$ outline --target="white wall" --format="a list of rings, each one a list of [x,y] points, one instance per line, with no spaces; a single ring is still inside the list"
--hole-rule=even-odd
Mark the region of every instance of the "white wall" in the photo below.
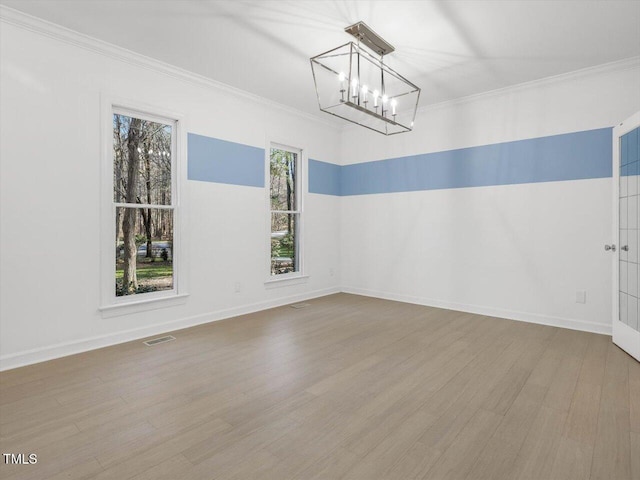
[[[599,179],[341,197],[342,285],[345,291],[605,333],[611,331],[612,255],[603,251],[603,244],[612,242],[612,178]],[[418,114],[415,132],[386,138],[355,127],[343,131],[341,158],[347,164],[524,139],[613,126],[640,109],[640,70],[637,60],[535,82],[435,106]],[[587,304],[576,304],[576,290],[587,290]]]
[[[187,266],[190,296],[184,305],[104,319],[99,311],[100,213],[100,97],[105,93],[185,114],[187,131],[264,148],[270,139],[303,148],[311,158],[337,162],[339,133],[332,127],[266,101],[234,93],[168,67],[33,20],[34,31],[2,21],[0,32],[1,83],[0,150],[1,252],[0,263],[0,367],[7,368],[236,314],[337,291],[340,277],[330,275],[330,268],[339,269],[339,235],[326,235],[338,231],[339,198],[330,196],[305,194],[306,244],[306,272],[310,277],[305,284],[266,289],[267,207],[264,189],[193,181],[186,182],[188,225],[184,234],[191,260]],[[241,282],[241,293],[234,293],[235,282]]]
[[[610,329],[612,257],[604,253],[602,244],[611,242],[611,179],[603,179],[345,197],[306,194],[306,284],[265,289],[266,210],[264,189],[187,181],[188,227],[185,232],[191,259],[187,269],[190,296],[184,305],[106,319],[99,313],[100,95],[106,93],[186,114],[187,131],[264,148],[269,139],[304,148],[310,158],[345,164],[613,126],[640,108],[640,69],[635,61],[629,68],[603,68],[434,106],[419,114],[415,132],[388,138],[359,128],[346,128],[341,134],[328,125],[272,103],[217,86],[211,82],[36,21],[26,21],[26,28],[3,21],[0,30],[0,248],[0,368],[7,368],[340,290],[608,333]],[[587,290],[587,304],[575,304],[575,290]],[[234,294],[234,283],[242,282],[242,292]]]

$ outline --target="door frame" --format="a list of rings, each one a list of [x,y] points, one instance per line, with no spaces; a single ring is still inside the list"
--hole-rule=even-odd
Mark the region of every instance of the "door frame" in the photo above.
[[[619,224],[619,214],[620,164],[620,157],[619,138],[629,132],[640,126],[640,111],[614,127],[612,132],[613,168],[613,233],[613,243],[617,247],[616,251],[612,256],[613,267],[612,316],[612,338],[613,342],[632,356],[640,361],[640,332],[633,329],[624,323],[620,321],[619,302],[619,286],[620,254],[621,250]]]

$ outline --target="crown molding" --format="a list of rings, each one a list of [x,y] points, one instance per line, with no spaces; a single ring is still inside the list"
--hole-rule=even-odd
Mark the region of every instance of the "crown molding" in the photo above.
[[[336,131],[347,131],[357,126],[350,124],[340,124],[321,117],[280,103],[161,61],[95,38],[0,4],[0,20],[9,24],[121,61],[203,87],[211,88],[303,118],[330,128]],[[565,73],[508,86],[492,90],[422,106],[417,109],[418,114],[430,111],[525,90],[595,75],[604,74],[640,68],[640,55],[621,60],[585,68]]]
[[[547,85],[551,85],[587,77],[635,69],[640,68],[640,56],[636,56],[620,60],[606,63],[543,78],[507,86],[492,90],[427,105],[422,106],[417,109],[417,113],[422,113],[437,109],[471,102],[474,101],[500,96],[505,94],[518,92],[541,87]]]
[[[469,103],[480,100],[492,98],[511,93],[519,92],[537,88],[547,85],[551,85],[587,77],[635,69],[640,69],[640,56],[636,56],[617,61],[611,62],[543,78],[508,86],[488,91],[448,100],[432,104],[424,105],[417,108],[416,114],[420,114],[443,108]],[[358,126],[350,124],[342,128],[346,131]]]
[[[42,19],[0,4],[0,21],[74,46],[139,67],[148,69],[195,85],[214,89],[291,114],[336,130],[340,131],[341,125],[317,116],[246,91],[144,55]]]

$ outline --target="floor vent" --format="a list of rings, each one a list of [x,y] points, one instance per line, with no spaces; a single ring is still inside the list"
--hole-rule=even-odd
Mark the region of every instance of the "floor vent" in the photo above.
[[[295,304],[291,304],[290,307],[296,309],[306,308],[307,307],[311,305],[307,303],[297,303]]]
[[[153,346],[162,343],[168,342],[176,339],[172,336],[171,335],[167,335],[167,336],[162,337],[142,342],[146,345],[149,346]]]

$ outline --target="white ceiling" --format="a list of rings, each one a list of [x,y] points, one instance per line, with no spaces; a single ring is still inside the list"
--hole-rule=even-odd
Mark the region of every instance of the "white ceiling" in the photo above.
[[[2,4],[298,109],[319,114],[308,58],[352,40],[343,28],[362,19],[397,49],[385,59],[390,66],[422,88],[421,105],[430,104],[640,55],[640,1],[586,0],[488,1],[308,1],[116,0],[0,0]]]

